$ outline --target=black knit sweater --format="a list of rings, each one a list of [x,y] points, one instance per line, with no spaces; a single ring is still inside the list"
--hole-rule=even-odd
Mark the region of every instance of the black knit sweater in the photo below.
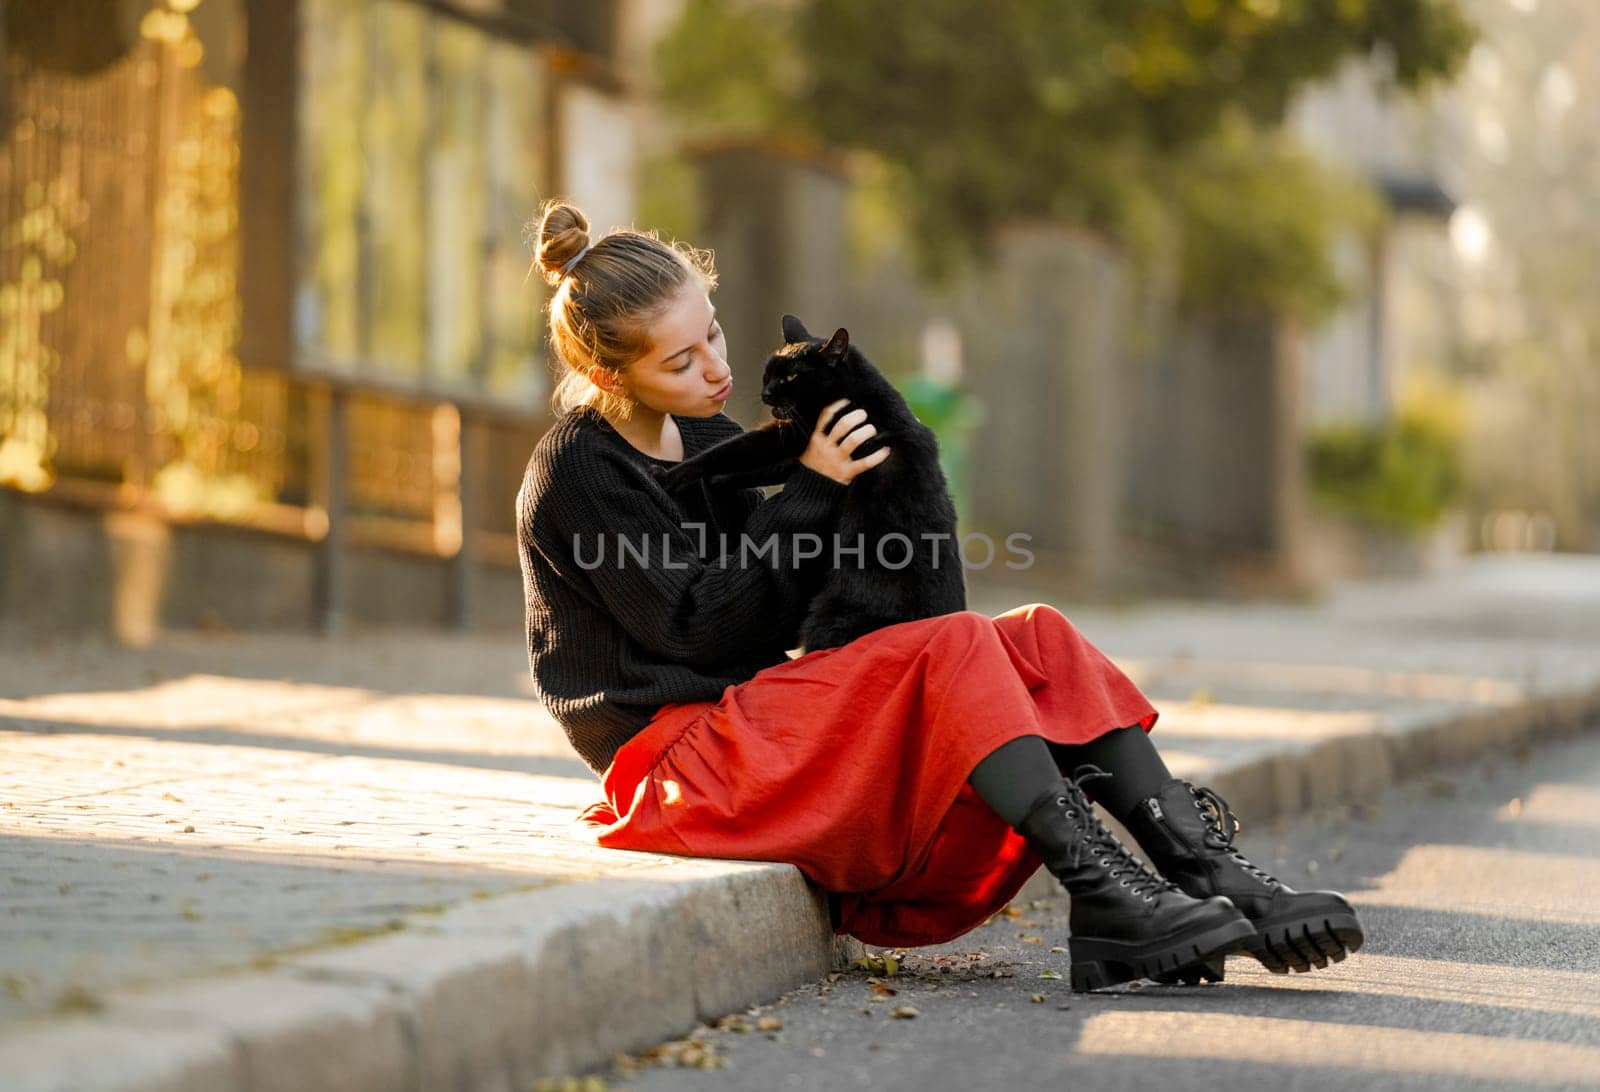
[[[616,753],[664,704],[718,699],[724,690],[787,658],[785,650],[797,646],[808,599],[820,584],[828,558],[811,543],[796,548],[796,534],[831,537],[846,486],[801,465],[776,495],[704,484],[670,496],[653,480],[651,465],[671,466],[636,449],[592,408],[584,407],[562,416],[534,448],[517,500],[519,553],[525,594],[528,655],[534,684],[583,761],[601,774]],[[687,458],[743,430],[721,414],[707,418],[675,416]]]

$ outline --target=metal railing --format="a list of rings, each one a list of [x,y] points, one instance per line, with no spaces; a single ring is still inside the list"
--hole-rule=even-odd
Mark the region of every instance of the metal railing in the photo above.
[[[210,84],[181,40],[149,39],[93,74],[47,72],[8,57],[3,69],[11,123],[0,141],[0,486],[75,505],[148,511],[168,521],[248,527],[320,544],[319,613],[329,627],[339,624],[341,556],[352,546],[377,546],[455,561],[456,621],[470,622],[470,566],[516,564],[513,502],[526,458],[549,420],[544,414],[358,378],[296,372],[237,359],[241,314],[238,287],[240,110],[232,90]]]

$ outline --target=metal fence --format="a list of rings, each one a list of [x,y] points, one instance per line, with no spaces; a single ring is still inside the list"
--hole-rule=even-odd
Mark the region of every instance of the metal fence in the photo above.
[[[52,70],[9,50],[4,65],[5,132],[0,144],[0,485],[77,504],[151,510],[167,520],[248,526],[340,548],[374,544],[469,563],[515,564],[513,500],[527,454],[548,422],[539,415],[376,386],[361,380],[309,376],[236,357],[241,319],[238,287],[240,108],[232,89],[209,83],[187,38],[157,26],[121,56],[91,72]]]

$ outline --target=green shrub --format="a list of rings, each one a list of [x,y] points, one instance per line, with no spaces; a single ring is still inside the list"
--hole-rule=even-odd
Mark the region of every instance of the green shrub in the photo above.
[[[1310,440],[1310,472],[1313,498],[1322,508],[1402,531],[1417,532],[1433,528],[1462,494],[1463,474],[1459,427],[1446,415],[1412,408],[1385,425],[1341,424],[1319,429]]]

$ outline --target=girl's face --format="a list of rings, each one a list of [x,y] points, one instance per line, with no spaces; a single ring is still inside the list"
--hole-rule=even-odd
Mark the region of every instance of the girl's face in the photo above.
[[[721,412],[732,390],[731,371],[727,363],[723,333],[710,300],[697,278],[691,278],[649,327],[649,348],[620,375],[621,390],[644,407],[659,413],[708,418]]]

